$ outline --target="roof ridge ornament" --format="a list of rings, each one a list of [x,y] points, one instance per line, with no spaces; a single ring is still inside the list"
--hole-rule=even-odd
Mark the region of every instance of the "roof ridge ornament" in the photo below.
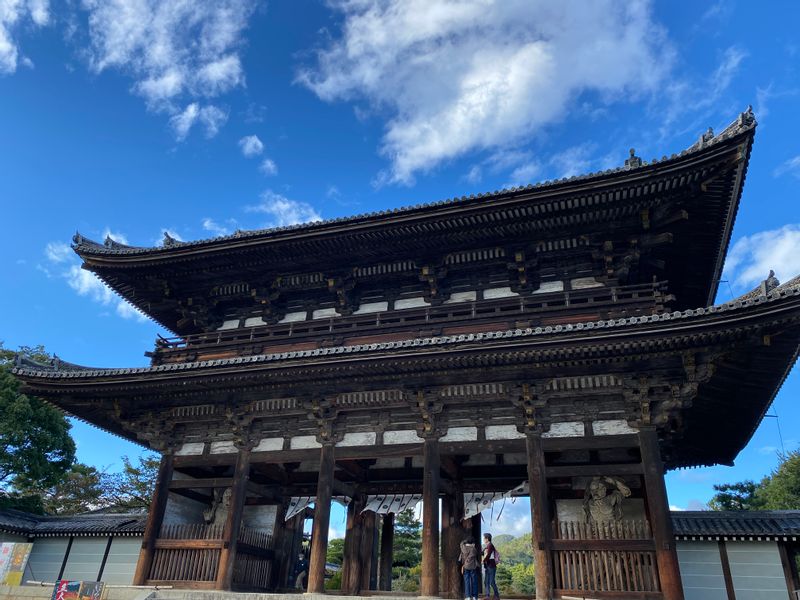
[[[769,273],[766,279],[761,283],[761,289],[762,295],[766,296],[771,292],[780,286],[780,282],[775,275],[774,270],[770,269]]]
[[[635,149],[630,147],[629,154],[630,154],[629,158],[624,161],[625,168],[634,168],[642,166],[642,159],[635,154]]]
[[[164,236],[163,241],[162,243],[164,247],[168,247],[175,246],[178,242],[178,240],[177,240],[170,235],[168,231],[164,231]]]

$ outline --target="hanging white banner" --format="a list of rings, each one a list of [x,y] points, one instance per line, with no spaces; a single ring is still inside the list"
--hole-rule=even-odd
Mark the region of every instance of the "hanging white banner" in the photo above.
[[[285,520],[289,520],[304,510],[308,506],[315,501],[315,496],[304,496],[302,497],[292,497],[286,511]]]
[[[422,496],[418,494],[398,495],[393,495],[378,495],[368,496],[366,505],[362,512],[371,511],[380,514],[399,513],[407,509],[412,508],[421,501]]]
[[[515,496],[529,494],[529,488],[527,480],[511,490],[504,492],[486,492],[470,493],[464,494],[465,514],[465,519],[470,518],[491,507],[494,502]]]

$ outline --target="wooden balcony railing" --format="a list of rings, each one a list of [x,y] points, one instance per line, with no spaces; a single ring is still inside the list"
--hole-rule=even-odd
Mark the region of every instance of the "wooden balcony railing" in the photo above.
[[[154,352],[148,353],[154,364],[208,360],[243,355],[314,349],[326,341],[340,345],[351,345],[435,335],[453,335],[522,327],[533,327],[652,314],[663,311],[667,301],[666,282],[657,283],[616,287],[602,287],[543,294],[531,294],[500,299],[444,304],[438,306],[397,310],[233,329],[189,335],[184,337],[159,338]]]
[[[581,522],[559,522],[557,530],[559,537],[553,540],[554,550],[554,584],[563,596],[583,594],[591,592],[636,593],[652,593],[656,598],[660,591],[655,552],[655,546],[648,522],[640,520],[625,520],[601,524],[588,524]]]

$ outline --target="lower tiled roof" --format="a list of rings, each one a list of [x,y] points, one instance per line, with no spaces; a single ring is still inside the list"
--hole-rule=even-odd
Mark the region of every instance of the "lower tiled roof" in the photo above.
[[[0,510],[0,531],[33,537],[72,536],[103,536],[107,535],[124,536],[143,536],[147,515],[142,513],[92,513],[64,516],[40,516],[12,509]]]
[[[800,511],[791,510],[777,511],[674,511],[671,514],[674,534],[677,539],[729,538],[762,539],[779,539],[800,537]]]

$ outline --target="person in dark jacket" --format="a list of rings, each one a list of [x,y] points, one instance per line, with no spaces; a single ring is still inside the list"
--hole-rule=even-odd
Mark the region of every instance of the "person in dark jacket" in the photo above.
[[[300,552],[298,556],[294,569],[294,588],[305,590],[307,585],[309,563],[306,558],[304,553]]]
[[[493,591],[495,600],[499,600],[499,591],[496,582],[496,569],[497,565],[496,558],[496,550],[492,542],[492,537],[491,533],[484,533],[483,538],[484,543],[483,546],[482,560],[484,568],[484,577],[485,599],[489,600],[490,590]]]
[[[458,561],[461,565],[461,570],[464,581],[464,590],[465,600],[477,600],[478,594],[478,590],[477,571],[479,567],[479,552],[474,542],[470,537],[461,542],[460,547],[460,555]]]

